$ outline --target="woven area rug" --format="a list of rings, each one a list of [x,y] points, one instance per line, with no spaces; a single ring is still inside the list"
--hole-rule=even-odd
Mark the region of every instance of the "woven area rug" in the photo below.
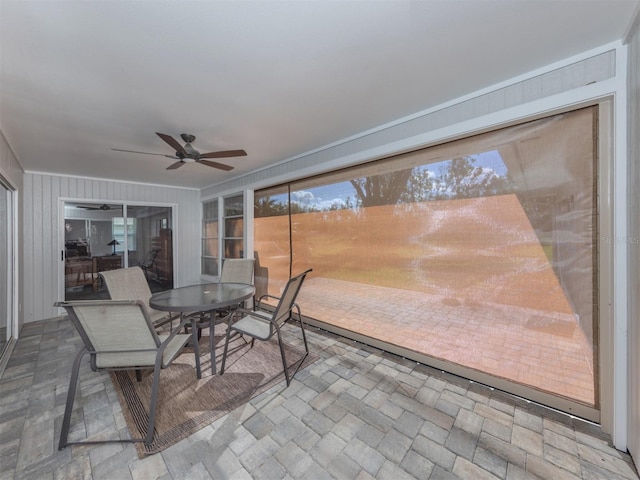
[[[134,444],[140,458],[162,451],[235,409],[262,392],[281,382],[286,387],[279,347],[276,339],[266,342],[256,341],[253,348],[238,336],[231,340],[224,375],[219,375],[224,343],[223,326],[218,326],[215,337],[218,374],[212,376],[209,349],[209,336],[203,335],[199,343],[201,358],[202,377],[199,381],[196,376],[193,348],[187,347],[168,369],[161,371],[154,439],[151,445],[147,446],[140,442]],[[117,392],[131,437],[139,438],[145,436],[147,431],[152,375],[152,371],[146,369],[142,374],[142,382],[137,382],[133,371],[119,371],[111,373],[111,378]],[[285,344],[285,352],[290,375],[297,369],[304,354],[303,347],[299,350]],[[304,368],[318,359],[317,355],[309,354],[300,367]]]

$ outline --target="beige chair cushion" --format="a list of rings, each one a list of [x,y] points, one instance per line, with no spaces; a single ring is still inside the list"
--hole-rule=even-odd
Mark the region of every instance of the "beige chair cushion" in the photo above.
[[[142,269],[136,266],[124,269],[120,269],[102,272],[101,273],[106,285],[112,300],[139,300],[143,302],[152,321],[155,324],[168,318],[168,313],[152,309],[149,305],[149,300],[152,294],[149,288],[146,278]]]
[[[254,259],[225,259],[223,263],[220,279],[220,283],[236,283],[253,284]]]

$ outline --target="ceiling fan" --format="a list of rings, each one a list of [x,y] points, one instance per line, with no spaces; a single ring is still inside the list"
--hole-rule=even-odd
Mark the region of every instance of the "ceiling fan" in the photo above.
[[[100,206],[76,205],[78,209],[79,208],[87,210],[102,210],[104,211],[111,210],[111,206],[107,204],[104,204]]]
[[[208,160],[212,158],[221,158],[243,156],[248,154],[243,150],[232,150],[201,153],[193,148],[191,144],[195,141],[195,136],[190,134],[182,133],[181,137],[186,144],[183,146],[171,136],[166,134],[156,132],[157,135],[175,150],[175,154],[173,155],[145,152],[127,150],[112,148],[115,151],[153,155],[164,156],[168,158],[178,159],[179,160],[166,168],[170,170],[176,169],[188,162],[194,162],[227,171],[232,170],[234,167],[224,164]]]

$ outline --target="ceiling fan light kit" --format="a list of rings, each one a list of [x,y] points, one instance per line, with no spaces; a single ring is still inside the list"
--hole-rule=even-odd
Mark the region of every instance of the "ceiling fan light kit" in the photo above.
[[[185,143],[184,147],[170,135],[156,132],[159,137],[175,150],[175,154],[173,155],[127,150],[117,149],[113,148],[112,150],[133,153],[163,156],[179,160],[166,168],[168,170],[174,170],[189,162],[199,163],[210,167],[228,171],[233,170],[233,166],[228,165],[212,161],[206,159],[217,158],[223,158],[243,156],[247,155],[246,151],[242,150],[232,150],[203,153],[202,154],[191,145],[195,140],[195,135],[184,133],[180,136]]]

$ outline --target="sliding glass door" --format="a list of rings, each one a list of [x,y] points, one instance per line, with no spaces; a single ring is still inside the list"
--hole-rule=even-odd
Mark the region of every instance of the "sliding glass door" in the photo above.
[[[127,210],[127,224],[128,266],[140,266],[145,272],[152,292],[164,290],[173,288],[173,258],[172,211],[171,207],[128,205]],[[124,240],[124,235],[117,234],[115,238]]]
[[[129,205],[112,203],[64,202],[64,288],[66,300],[110,298],[100,277],[99,272],[134,266],[139,266],[144,270],[152,292],[173,288],[172,208],[163,206]]]
[[[12,193],[2,182],[0,178],[0,359],[4,355],[8,345],[14,335],[13,329],[13,277],[15,267],[13,263],[13,240],[12,236],[13,228],[12,199]]]

